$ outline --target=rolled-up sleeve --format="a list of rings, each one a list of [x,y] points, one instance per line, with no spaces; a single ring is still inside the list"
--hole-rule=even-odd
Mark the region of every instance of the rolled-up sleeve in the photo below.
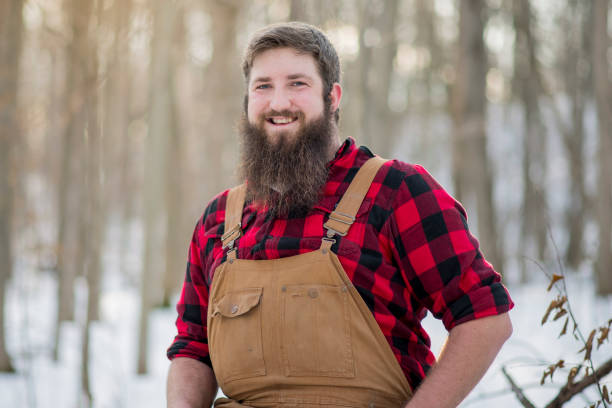
[[[168,358],[172,359],[176,357],[190,357],[211,365],[208,346],[206,327],[206,322],[209,288],[203,273],[200,240],[203,226],[201,219],[196,225],[189,248],[188,259],[185,277],[180,297],[176,307],[178,314],[176,325],[178,333],[167,351]]]
[[[474,319],[504,313],[512,308],[513,304],[508,292],[501,282],[501,277],[486,260],[481,253],[477,239],[470,233],[467,223],[466,213],[461,204],[445,191],[423,167],[416,165],[410,167],[394,199],[394,207],[391,221],[395,236],[393,240],[393,252],[411,295],[437,318],[441,319],[448,331],[458,324]]]

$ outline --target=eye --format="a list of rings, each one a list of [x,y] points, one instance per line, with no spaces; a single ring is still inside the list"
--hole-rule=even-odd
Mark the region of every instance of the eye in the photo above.
[[[305,82],[301,81],[295,81],[291,83],[291,86],[296,87],[308,85]]]
[[[255,87],[256,90],[262,89],[266,89],[270,88],[270,84],[260,84]]]

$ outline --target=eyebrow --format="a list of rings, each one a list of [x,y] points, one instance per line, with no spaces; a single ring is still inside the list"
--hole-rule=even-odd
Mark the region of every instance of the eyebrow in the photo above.
[[[291,80],[295,79],[304,78],[312,81],[312,77],[306,74],[302,73],[294,73],[296,74],[291,74],[286,77],[287,79]],[[253,80],[253,83],[267,82],[271,81],[271,77],[258,77]]]

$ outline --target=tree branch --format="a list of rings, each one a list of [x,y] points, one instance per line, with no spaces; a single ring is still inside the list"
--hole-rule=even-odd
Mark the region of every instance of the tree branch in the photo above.
[[[576,383],[568,383],[561,388],[558,394],[551,402],[547,404],[545,408],[560,408],[565,403],[588,387],[596,382],[612,371],[612,358],[611,358],[600,366],[593,374],[586,376],[580,381]]]
[[[502,372],[510,384],[512,391],[516,396],[520,403],[526,408],[537,408],[533,404],[525,395],[520,387],[516,384],[512,378],[507,372],[505,367],[502,367]]]

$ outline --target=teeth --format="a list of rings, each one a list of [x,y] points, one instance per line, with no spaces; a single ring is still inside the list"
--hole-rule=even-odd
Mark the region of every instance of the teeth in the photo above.
[[[272,118],[272,122],[276,124],[285,124],[289,123],[293,121],[293,118]]]

